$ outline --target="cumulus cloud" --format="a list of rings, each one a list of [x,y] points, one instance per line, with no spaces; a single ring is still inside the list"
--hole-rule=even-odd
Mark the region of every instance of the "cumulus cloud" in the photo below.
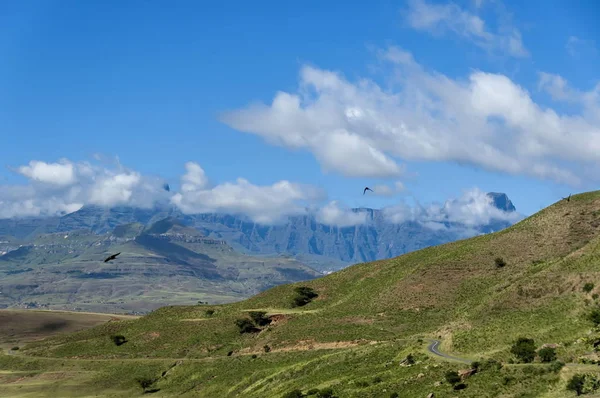
[[[34,160],[29,162],[29,166],[22,166],[17,169],[19,173],[33,180],[45,183],[63,186],[74,184],[76,180],[75,168],[72,163],[62,158],[58,163],[49,163]]]
[[[343,208],[338,201],[331,201],[331,202],[319,209],[315,215],[316,220],[321,223],[327,225],[336,226],[341,228],[346,227],[364,224],[367,220],[367,213],[361,212],[354,212],[347,208]]]
[[[323,192],[315,187],[291,182],[284,180],[265,186],[257,186],[242,178],[238,178],[235,183],[227,182],[209,188],[206,183],[206,179],[203,169],[197,163],[190,162],[186,164],[187,173],[182,177],[182,188],[181,192],[174,194],[170,201],[186,214],[212,213],[229,213],[246,215],[255,222],[265,224],[273,224],[283,221],[286,216],[303,214],[307,213],[307,205],[323,197]]]
[[[55,163],[36,160],[30,161],[28,165],[11,169],[27,178],[27,185],[0,186],[0,218],[35,216],[46,216],[66,214],[76,211],[86,204],[104,206],[129,205],[144,208],[150,207],[158,200],[165,199],[164,181],[159,178],[143,176],[139,173],[120,166],[112,169],[87,162],[73,162],[67,159],[61,159]]]
[[[397,159],[470,164],[486,170],[552,180],[559,183],[580,184],[583,177],[590,179],[599,178],[593,174],[582,176],[581,169],[595,166],[600,159],[600,122],[596,108],[600,91],[597,87],[587,92],[576,92],[577,97],[587,105],[580,115],[562,114],[553,108],[546,108],[534,102],[527,90],[504,75],[475,70],[465,79],[453,79],[438,72],[426,70],[407,52],[395,46],[380,52],[380,59],[392,69],[393,83],[384,88],[366,79],[351,83],[339,73],[305,65],[300,72],[300,86],[297,93],[278,92],[271,105],[257,104],[225,113],[221,120],[237,130],[262,136],[268,142],[290,148],[307,148],[324,167],[350,177],[392,177],[401,174],[403,168],[397,163]]]
[[[526,57],[530,54],[524,47],[519,29],[508,27],[495,34],[490,32],[486,27],[485,23],[480,17],[465,10],[454,3],[438,4],[429,3],[424,0],[408,0],[408,7],[405,11],[405,19],[409,26],[417,30],[429,32],[436,35],[451,32],[472,42],[478,46],[489,51],[501,51],[515,57]],[[482,1],[475,1],[477,9],[482,6]]]

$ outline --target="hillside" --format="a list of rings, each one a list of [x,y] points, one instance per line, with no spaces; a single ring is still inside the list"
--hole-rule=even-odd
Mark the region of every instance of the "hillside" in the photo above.
[[[597,292],[600,277],[600,191],[576,195],[557,203],[503,231],[416,251],[396,258],[357,265],[311,281],[274,287],[245,301],[224,305],[169,306],[136,320],[113,322],[88,330],[28,345],[16,355],[0,357],[0,369],[37,371],[39,377],[49,371],[87,369],[86,378],[74,373],[63,377],[66,382],[78,383],[80,393],[113,394],[120,397],[142,395],[141,380],[148,380],[146,388],[164,396],[281,397],[292,390],[331,389],[337,397],[389,397],[394,391],[404,397],[424,397],[433,392],[436,397],[570,397],[576,394],[566,390],[567,382],[574,374],[588,374],[584,388],[597,389],[600,367],[584,363],[599,359],[595,350],[600,334],[589,314],[600,314]],[[439,350],[461,359],[482,361],[478,372],[464,380],[465,388],[456,392],[443,376],[449,370],[468,369],[468,365],[438,357],[426,350],[428,339],[441,340]],[[554,345],[560,362],[541,363],[538,356],[534,362],[522,364],[511,352],[511,345],[520,337],[532,338],[536,349],[546,344]],[[294,306],[295,288],[302,286],[319,294],[304,306]],[[128,342],[120,345],[113,344],[111,336],[122,335]],[[265,311],[265,315],[256,314],[250,322],[251,311]],[[43,358],[61,358],[62,369],[55,360]],[[36,391],[31,385],[22,391]],[[502,363],[497,367],[490,358]],[[236,320],[249,319],[236,325]],[[5,386],[5,391],[17,391]]]
[[[243,216],[224,214],[208,214],[186,215],[171,206],[161,205],[153,209],[142,209],[127,207],[104,208],[92,206],[87,206],[73,213],[58,217],[11,220],[0,220],[0,235],[10,236],[14,240],[28,241],[41,234],[83,230],[98,234],[108,233],[123,224],[139,224],[146,227],[162,219],[169,218],[175,219],[187,226],[198,230],[208,237],[225,241],[237,251],[254,255],[276,256],[283,255],[289,256],[319,271],[330,271],[340,269],[351,264],[395,257],[419,249],[453,241],[477,234],[497,231],[510,226],[509,222],[502,220],[491,220],[488,224],[475,227],[448,222],[443,223],[443,228],[432,229],[416,221],[392,222],[383,210],[364,208],[352,209],[356,213],[365,213],[366,224],[341,228],[319,223],[314,214],[291,217],[284,224],[268,226],[257,224]],[[505,193],[487,193],[496,208],[509,213],[517,211]]]
[[[146,226],[140,223],[120,224],[107,234],[98,235],[86,229],[39,235],[19,246],[12,242],[5,243],[12,248],[0,257],[0,306],[62,309],[110,312],[131,312],[142,313],[168,304],[194,304],[198,302],[223,303],[242,299],[278,284],[315,278],[321,274],[295,260],[281,257],[269,257],[249,256],[236,251],[223,241],[206,237],[197,230],[184,226],[169,217]],[[117,259],[108,263],[102,262],[110,253],[122,252]]]

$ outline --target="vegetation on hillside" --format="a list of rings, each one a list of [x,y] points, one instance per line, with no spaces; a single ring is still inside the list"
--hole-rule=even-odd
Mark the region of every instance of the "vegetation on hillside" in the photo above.
[[[572,196],[570,202],[561,201],[504,231],[421,250],[389,260],[360,264],[312,281],[277,286],[244,301],[226,305],[168,306],[157,310],[140,319],[106,323],[95,328],[26,345],[17,354],[0,356],[0,370],[50,372],[62,369],[86,370],[86,375],[69,376],[85,390],[96,393],[109,389],[114,396],[132,396],[143,393],[136,377],[154,381],[148,389],[160,389],[161,393],[185,396],[305,396],[327,393],[340,397],[388,397],[396,393],[402,396],[425,397],[434,391],[436,397],[501,397],[566,397],[597,390],[600,371],[596,349],[600,346],[598,305],[584,286],[595,282],[600,274],[600,191]],[[427,349],[430,339],[441,340],[439,350],[468,362],[461,363],[432,355]],[[124,335],[128,343],[116,346],[110,336]],[[506,266],[497,267],[495,258],[502,258]],[[10,389],[5,378],[0,388]],[[240,324],[252,332],[241,333]]]

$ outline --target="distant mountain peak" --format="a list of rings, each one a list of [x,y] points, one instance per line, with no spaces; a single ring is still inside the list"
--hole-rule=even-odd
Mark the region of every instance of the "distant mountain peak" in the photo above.
[[[505,193],[490,192],[486,195],[491,198],[492,198],[494,206],[500,210],[508,212],[512,212],[516,211],[516,209],[512,202]]]

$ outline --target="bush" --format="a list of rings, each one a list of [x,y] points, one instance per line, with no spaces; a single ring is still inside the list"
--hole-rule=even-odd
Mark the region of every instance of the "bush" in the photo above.
[[[412,354],[408,354],[405,359],[407,364],[411,365],[415,364],[415,360],[413,355]]]
[[[510,352],[514,355],[521,361],[525,363],[529,363],[533,361],[535,357],[536,352],[534,340],[522,337],[520,337],[513,345]]]
[[[315,395],[319,393],[319,389],[315,388],[308,390],[306,394],[308,396]]]
[[[259,326],[265,326],[271,323],[271,319],[270,318],[266,316],[266,312],[262,311],[250,311],[249,314],[254,323]]]
[[[205,313],[207,316],[211,316],[216,312],[213,309],[209,309],[205,311]]]
[[[328,387],[328,388],[321,389],[317,394],[317,398],[335,398],[335,396],[332,388]]]
[[[588,315],[588,320],[592,321],[596,326],[600,325],[600,308],[596,307],[597,308],[592,309]]]
[[[545,362],[546,363],[551,362],[556,360],[556,352],[554,348],[550,347],[546,347],[541,349],[537,353],[540,358],[541,362]]]
[[[575,374],[568,382],[567,387],[566,385],[567,390],[574,391],[577,395],[581,395],[583,393],[583,389],[585,380],[584,376],[580,374]]]
[[[594,293],[592,296],[593,301],[594,300],[597,300],[599,296],[599,295],[598,293]]]
[[[295,307],[303,306],[311,302],[315,298],[319,296],[312,288],[304,286],[300,286],[302,287],[297,287],[293,290],[296,292],[296,296],[293,299],[292,305]]]
[[[15,346],[10,349],[14,351],[19,350],[19,347],[18,346]]]
[[[566,364],[560,361],[553,361],[549,366],[549,371],[556,373],[560,372],[565,365]]]
[[[453,385],[454,385],[460,382],[461,380],[460,376],[459,376],[457,371],[454,371],[450,370],[445,373],[445,378],[447,382]]]
[[[583,291],[587,293],[589,293],[593,290],[594,286],[594,283],[588,282],[583,287]]]
[[[141,388],[145,390],[153,384],[154,382],[155,381],[150,378],[146,377],[140,377],[142,378],[137,378],[136,381],[140,386]]]
[[[303,393],[299,389],[295,389],[283,395],[283,398],[300,398],[304,397]]]
[[[238,319],[235,321],[236,325],[239,329],[240,334],[248,333],[252,333],[260,331],[260,329],[256,328],[250,319],[244,318],[242,319]]]
[[[271,350],[270,346],[266,345],[263,348],[265,353],[267,353],[271,351]]]
[[[256,353],[255,355],[254,353],[251,357],[252,359],[256,359],[257,357]]]
[[[502,363],[496,360],[492,359],[488,359],[483,361],[482,361],[480,365],[478,370],[500,370],[502,367]]]
[[[115,345],[119,346],[126,343],[127,341],[127,339],[122,335],[115,335],[111,336],[111,338],[112,342],[113,341]]]
[[[496,257],[494,261],[497,268],[502,268],[506,266],[506,263],[504,259],[500,257]]]
[[[399,396],[397,392],[392,393],[390,394],[390,398],[398,398]]]
[[[383,381],[381,377],[377,376],[375,377],[374,377],[372,382],[375,384],[379,383]]]

